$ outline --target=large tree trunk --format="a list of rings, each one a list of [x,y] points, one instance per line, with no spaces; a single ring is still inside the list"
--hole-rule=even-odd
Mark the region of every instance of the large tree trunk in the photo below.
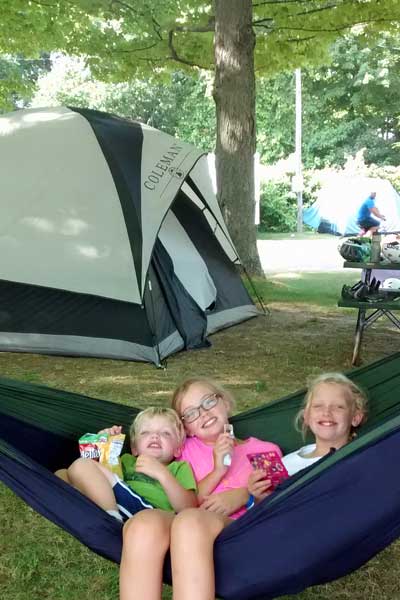
[[[254,57],[255,36],[252,26],[252,0],[215,0],[215,75],[214,98],[216,105],[217,127],[216,160],[218,199],[231,235],[243,264],[251,274],[262,274],[257,248],[256,228],[254,224],[254,163],[255,141],[255,90]]]

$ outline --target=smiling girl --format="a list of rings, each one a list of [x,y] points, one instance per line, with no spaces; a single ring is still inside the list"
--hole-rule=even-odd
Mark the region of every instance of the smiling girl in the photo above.
[[[352,381],[341,373],[325,373],[315,378],[310,384],[304,400],[304,406],[297,415],[296,424],[300,424],[304,438],[309,428],[315,437],[315,442],[305,446],[283,457],[282,461],[290,476],[316,462],[333,449],[337,450],[349,442],[356,434],[357,429],[366,420],[367,412],[367,400],[363,391]],[[263,478],[265,474],[262,470],[253,472],[249,480],[249,493],[253,495],[258,502],[269,494],[269,486],[264,483]]]

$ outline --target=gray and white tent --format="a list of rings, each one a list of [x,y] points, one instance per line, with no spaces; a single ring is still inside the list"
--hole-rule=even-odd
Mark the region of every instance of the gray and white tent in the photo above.
[[[0,118],[0,184],[1,190],[0,261],[0,350],[116,358],[160,363],[163,358],[179,350],[207,346],[207,334],[255,316],[258,312],[242,283],[236,267],[240,262],[222,217],[216,198],[206,155],[188,144],[144,125],[92,110],[58,107],[15,111]]]

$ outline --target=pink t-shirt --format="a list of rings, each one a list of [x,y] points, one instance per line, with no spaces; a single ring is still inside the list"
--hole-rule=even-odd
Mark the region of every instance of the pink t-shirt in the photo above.
[[[252,471],[252,467],[246,455],[251,453],[271,451],[276,451],[281,458],[282,454],[278,446],[273,443],[260,440],[251,436],[250,438],[241,443],[235,444],[231,465],[226,473],[213,491],[213,494],[227,490],[247,487],[248,479]],[[188,437],[185,442],[180,459],[189,462],[192,467],[196,480],[199,482],[214,469],[213,446],[205,444],[196,437]],[[245,509],[243,508],[229,516],[235,520],[244,513]]]

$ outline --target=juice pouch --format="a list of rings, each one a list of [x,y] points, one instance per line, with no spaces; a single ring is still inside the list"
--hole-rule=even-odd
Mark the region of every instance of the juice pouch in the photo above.
[[[80,455],[83,458],[89,458],[94,460],[99,461],[100,457],[100,444],[106,441],[108,437],[108,434],[99,434],[85,433],[78,441],[79,445]]]
[[[99,462],[122,479],[123,475],[119,457],[122,450],[125,438],[125,434],[118,434],[116,435],[109,435],[107,440],[106,440],[100,444],[100,457]]]
[[[266,472],[265,479],[271,479],[272,489],[275,489],[279,483],[289,476],[287,471],[280,457],[276,451],[268,451],[264,452],[248,454],[246,455],[254,469],[260,469]]]

